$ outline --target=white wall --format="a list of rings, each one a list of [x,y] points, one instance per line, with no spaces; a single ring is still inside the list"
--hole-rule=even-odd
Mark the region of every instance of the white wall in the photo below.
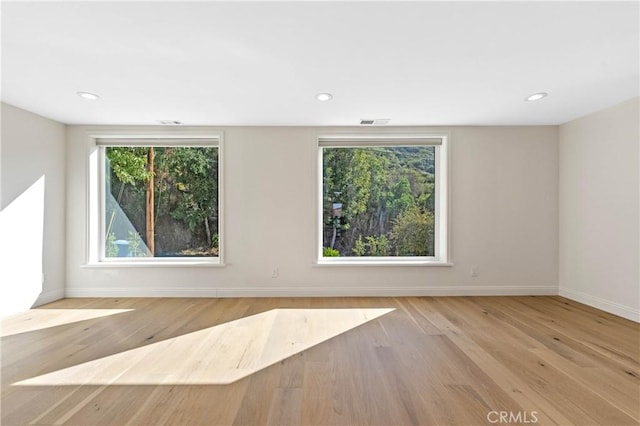
[[[561,295],[634,320],[640,321],[639,180],[639,97],[618,105],[575,120],[560,126],[559,160],[560,164],[559,188],[560,246],[559,284]]]
[[[66,129],[64,125],[6,104],[1,103],[2,123],[0,153],[0,317],[64,297],[65,284],[64,263],[65,251]]]
[[[556,126],[520,127],[459,127],[447,129],[403,128],[398,131],[449,131],[451,135],[451,242],[453,267],[415,267],[315,266],[315,161],[317,135],[355,129],[292,127],[224,127],[225,161],[226,267],[107,268],[86,266],[87,174],[88,131],[103,130],[112,131],[127,128],[70,126],[68,142],[67,209],[67,296],[145,296],[316,295],[557,294],[558,260],[558,138]],[[479,276],[473,279],[469,273],[472,265],[478,265]],[[277,265],[281,276],[271,279],[271,271]]]

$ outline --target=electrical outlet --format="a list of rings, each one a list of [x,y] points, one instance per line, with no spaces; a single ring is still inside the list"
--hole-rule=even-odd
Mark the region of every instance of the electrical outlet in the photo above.
[[[277,278],[279,275],[279,268],[277,267],[275,267],[272,269],[272,273],[271,277],[273,278]]]
[[[477,277],[479,273],[478,268],[477,266],[472,266],[470,270],[470,273],[471,277]]]

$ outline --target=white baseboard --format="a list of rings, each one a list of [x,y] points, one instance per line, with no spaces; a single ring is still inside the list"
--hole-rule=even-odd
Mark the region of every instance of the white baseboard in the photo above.
[[[613,314],[636,322],[640,322],[640,310],[585,293],[564,287],[560,287],[559,291],[559,295],[567,298]]]
[[[415,296],[478,296],[517,295],[557,295],[557,287],[553,286],[538,287],[526,286],[443,286],[421,287],[392,287],[338,287],[326,288],[308,287],[266,288],[218,288],[218,297],[357,297],[361,296],[372,297]]]
[[[62,288],[59,289],[51,290],[40,294],[34,303],[32,307],[43,305],[49,303],[65,298],[65,290]]]
[[[360,296],[373,297],[412,296],[485,296],[530,295],[558,295],[558,286],[443,286],[421,287],[397,287],[392,287],[249,287],[225,288],[78,288],[66,288],[66,297],[356,297]]]
[[[217,297],[217,288],[130,288],[107,287],[103,288],[66,288],[66,297],[72,298],[95,297],[184,297],[188,298],[207,297],[212,298]]]

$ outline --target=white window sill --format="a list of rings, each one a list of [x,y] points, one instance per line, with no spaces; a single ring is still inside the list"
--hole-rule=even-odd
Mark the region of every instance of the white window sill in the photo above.
[[[92,262],[82,265],[82,268],[94,269],[109,268],[156,268],[173,267],[171,268],[182,267],[190,268],[199,267],[226,267],[227,265],[216,260],[194,260],[188,259],[182,260],[153,260],[149,259],[144,261],[114,261]]]
[[[319,260],[313,265],[319,267],[341,267],[345,266],[352,267],[367,267],[371,266],[382,267],[399,267],[409,266],[432,267],[449,267],[453,266],[453,263],[433,260],[342,260],[338,261],[334,260]]]

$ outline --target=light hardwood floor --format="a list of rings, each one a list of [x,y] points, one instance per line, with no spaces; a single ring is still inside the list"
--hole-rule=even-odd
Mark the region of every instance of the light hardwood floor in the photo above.
[[[640,325],[559,297],[405,297],[391,298],[160,299],[66,299],[5,319],[2,330],[2,356],[1,425],[53,424],[92,425],[213,425],[224,424],[257,425],[455,424],[464,425],[499,424],[530,424],[627,425],[640,424]]]

